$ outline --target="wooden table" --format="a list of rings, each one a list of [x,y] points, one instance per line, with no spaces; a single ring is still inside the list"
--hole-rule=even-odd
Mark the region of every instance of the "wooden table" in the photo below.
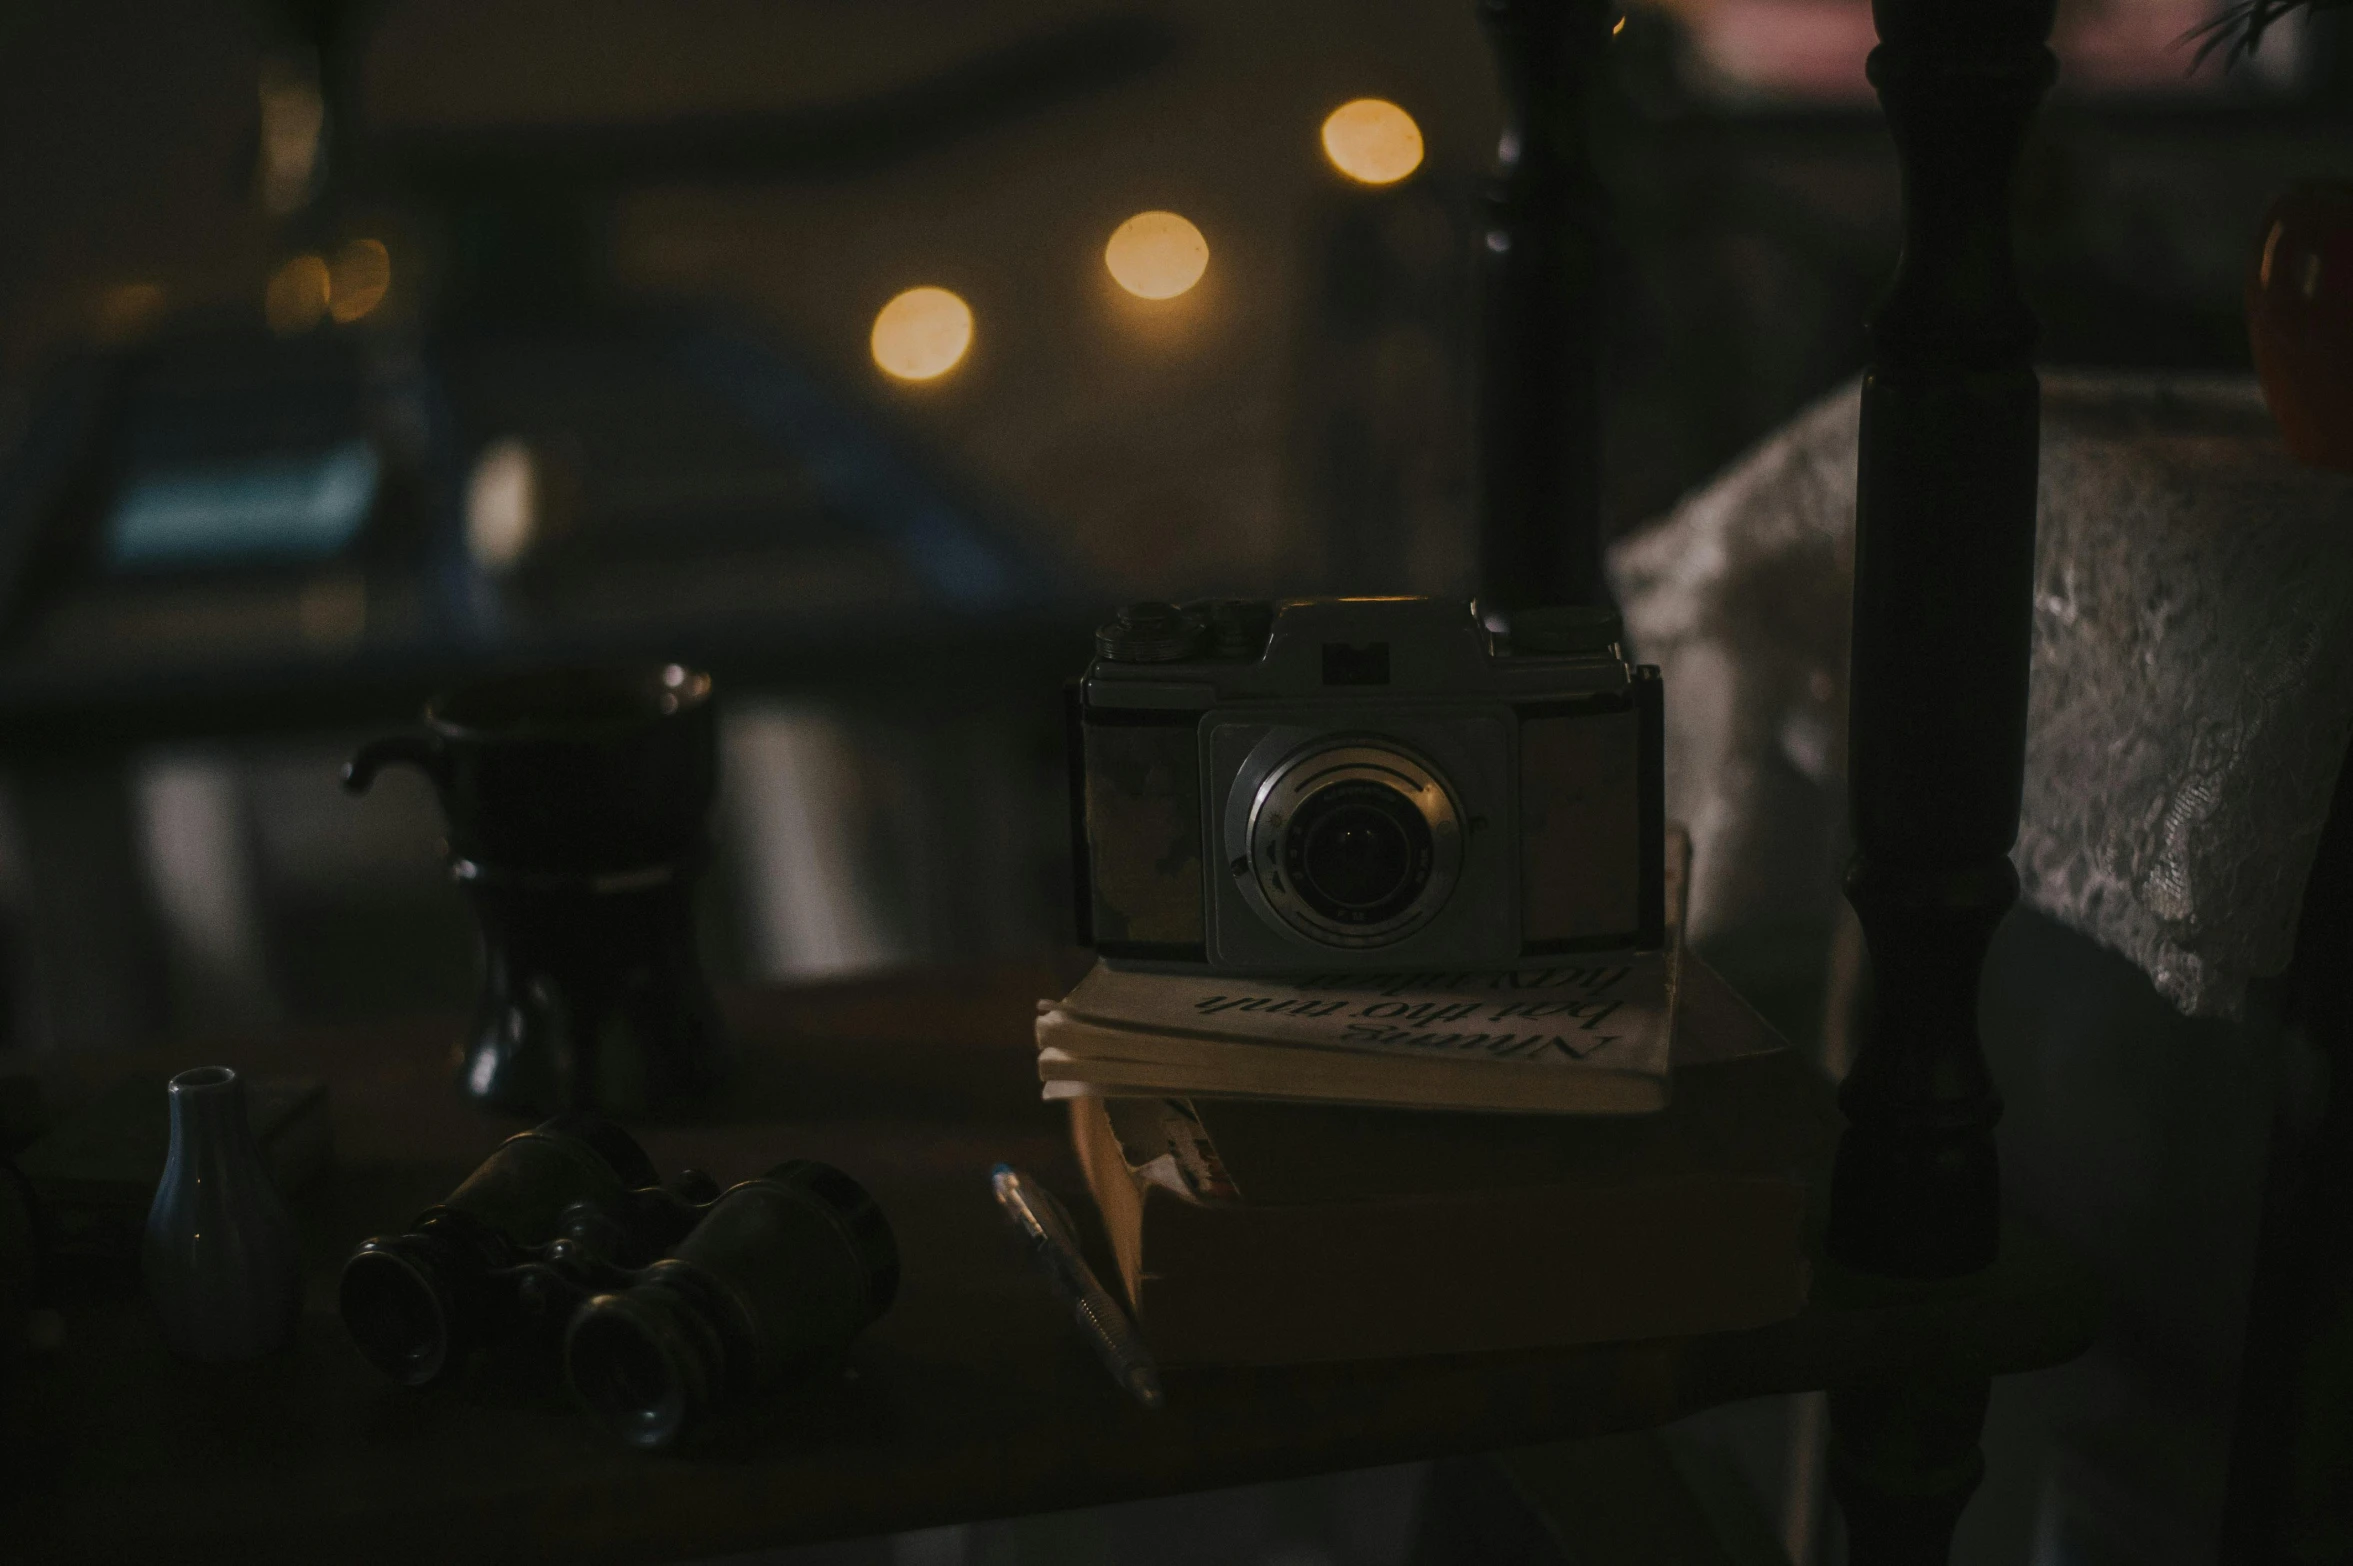
[[[1931,1360],[2001,1373],[2059,1361],[2089,1342],[2097,1305],[2081,1276],[2014,1224],[1996,1268],[1956,1283],[1897,1285],[1820,1268],[1811,1305],[1796,1318],[1761,1330],[1689,1339],[1367,1365],[1170,1371],[1168,1409],[1147,1414],[1117,1390],[1003,1228],[984,1177],[1000,1158],[1029,1167],[1070,1197],[1084,1193],[1059,1110],[1037,1102],[1028,1023],[1059,976],[1041,965],[738,993],[727,1004],[744,1056],[742,1088],[725,1123],[642,1128],[658,1166],[694,1163],[732,1181],[789,1155],[829,1159],[868,1184],[894,1221],[905,1277],[895,1308],[853,1348],[846,1373],[771,1399],[723,1444],[689,1455],[649,1456],[620,1447],[550,1389],[503,1383],[422,1395],[391,1384],[357,1355],[333,1311],[335,1269],[354,1244],[434,1202],[518,1123],[485,1118],[448,1085],[449,1026],[387,1027],[219,1049],[205,1056],[256,1071],[307,1070],[331,1082],[339,1172],[299,1205],[310,1267],[308,1309],[292,1350],[256,1364],[194,1368],[169,1359],[135,1294],[88,1289],[69,1303],[64,1347],[20,1362],[0,1410],[0,1531],[7,1559],[659,1561],[1107,1502],[1647,1427],[1724,1400],[1900,1376]]]

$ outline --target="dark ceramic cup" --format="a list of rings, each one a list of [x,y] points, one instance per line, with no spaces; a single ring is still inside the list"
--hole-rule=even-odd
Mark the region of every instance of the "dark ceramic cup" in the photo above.
[[[478,1102],[522,1114],[585,1108],[626,1115],[682,1107],[707,1097],[724,1079],[728,1055],[696,947],[690,888],[706,854],[706,819],[716,788],[716,731],[710,679],[676,664],[642,669],[582,669],[500,677],[457,688],[427,704],[425,733],[381,739],[361,748],[343,772],[345,787],[361,793],[385,764],[415,764],[434,780],[447,821],[452,874],[473,905],[483,936],[483,990],[459,1063],[460,1089]]]
[[[435,697],[425,711],[425,733],[387,737],[362,746],[342,772],[345,788],[363,793],[384,765],[415,764],[434,781],[446,817],[453,858],[502,871],[566,874],[613,873],[675,860],[700,848],[717,777],[715,723],[709,676],[674,665],[625,669],[572,669],[509,675],[472,683]]]

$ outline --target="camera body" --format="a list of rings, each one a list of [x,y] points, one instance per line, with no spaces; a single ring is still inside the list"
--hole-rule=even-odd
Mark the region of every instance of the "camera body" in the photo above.
[[[1503,967],[1556,954],[1660,945],[1664,926],[1661,684],[1656,670],[1623,662],[1615,613],[1597,609],[1523,609],[1494,630],[1459,599],[1329,598],[1131,605],[1097,633],[1097,655],[1069,701],[1079,935],[1107,959],[1241,973]]]

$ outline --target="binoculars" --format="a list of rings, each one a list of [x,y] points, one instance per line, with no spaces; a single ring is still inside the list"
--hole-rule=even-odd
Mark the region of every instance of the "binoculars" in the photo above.
[[[482,1355],[527,1361],[557,1357],[576,1398],[628,1442],[647,1448],[670,1446],[727,1403],[836,1354],[890,1306],[899,1279],[896,1242],[880,1208],[855,1180],[826,1164],[794,1159],[723,1191],[701,1171],[687,1170],[662,1183],[634,1138],[594,1115],[572,1112],[509,1138],[440,1205],[421,1214],[405,1233],[366,1240],[345,1263],[338,1290],[341,1315],[363,1355],[394,1379],[417,1388],[448,1382]]]

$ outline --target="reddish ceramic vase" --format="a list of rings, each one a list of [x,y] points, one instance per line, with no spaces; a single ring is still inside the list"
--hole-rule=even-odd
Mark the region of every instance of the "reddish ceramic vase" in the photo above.
[[[2303,462],[2353,472],[2353,182],[2300,184],[2281,197],[2268,212],[2245,292],[2252,356],[2269,407],[2291,453]]]

